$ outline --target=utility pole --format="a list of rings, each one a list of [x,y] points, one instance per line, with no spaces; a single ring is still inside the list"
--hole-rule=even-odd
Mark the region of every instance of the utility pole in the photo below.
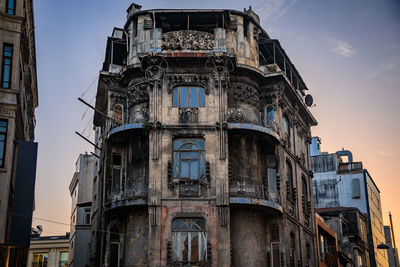
[[[390,225],[392,236],[392,248],[394,257],[395,267],[399,267],[398,262],[398,258],[396,245],[395,241],[394,230],[392,220],[392,216],[390,211],[389,213]]]

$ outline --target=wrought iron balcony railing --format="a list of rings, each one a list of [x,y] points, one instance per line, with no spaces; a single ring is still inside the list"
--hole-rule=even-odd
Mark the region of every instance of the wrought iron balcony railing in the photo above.
[[[265,185],[261,184],[256,184],[248,183],[245,181],[230,181],[229,185],[230,189],[230,196],[235,197],[241,197],[254,198],[266,200],[278,203],[280,203],[280,200],[279,191],[275,189],[269,188]]]
[[[267,128],[271,130],[279,135],[279,125],[275,120],[267,118],[265,114],[262,112],[252,112],[246,111],[240,108],[228,108],[228,122],[239,123],[246,123],[258,125]]]
[[[147,198],[148,192],[148,186],[142,183],[138,182],[131,182],[127,184],[122,186],[114,186],[109,190],[107,195],[109,200],[114,201],[128,199],[136,199],[140,198],[144,199]]]

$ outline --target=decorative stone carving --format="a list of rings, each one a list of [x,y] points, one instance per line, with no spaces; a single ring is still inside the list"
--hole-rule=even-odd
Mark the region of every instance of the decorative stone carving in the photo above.
[[[179,196],[182,197],[198,197],[200,193],[200,190],[199,183],[198,183],[194,181],[181,181],[179,184]]]
[[[228,114],[228,122],[242,122],[246,120],[246,117],[243,112],[239,109],[230,108],[227,110]]]
[[[167,79],[168,81],[168,92],[172,94],[172,89],[180,85],[184,85],[197,86],[204,88],[206,94],[209,94],[210,89],[209,82],[209,76],[205,75],[195,74],[181,74],[177,75],[169,75]]]
[[[259,104],[259,93],[258,89],[254,87],[247,84],[241,83],[235,83],[233,90],[233,101],[236,102],[241,103],[245,103],[253,106],[257,108],[258,108]]]
[[[134,84],[128,87],[127,92],[129,109],[132,105],[134,105],[142,103],[148,103],[149,101],[149,84],[145,83],[140,83],[142,84]]]
[[[162,49],[165,50],[212,50],[214,47],[214,35],[210,33],[192,30],[183,30],[181,31],[175,31],[164,33],[162,35]]]
[[[198,121],[198,108],[194,108],[187,107],[183,108],[179,108],[179,113],[180,123],[185,124],[193,123],[197,123]]]
[[[110,107],[112,111],[113,109],[113,107],[117,104],[119,104],[124,107],[124,105],[126,98],[124,95],[117,93],[111,93],[110,96],[111,101],[111,105]]]
[[[210,165],[209,161],[206,161],[205,166],[205,174],[200,177],[199,181],[200,185],[205,187],[209,187],[211,178],[210,171]]]

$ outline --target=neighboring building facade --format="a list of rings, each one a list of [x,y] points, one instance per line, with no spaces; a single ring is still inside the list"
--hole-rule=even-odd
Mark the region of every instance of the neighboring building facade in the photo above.
[[[387,251],[388,252],[389,266],[390,267],[398,267],[400,266],[399,264],[398,251],[396,247],[395,240],[393,237],[394,236],[392,230],[390,226],[384,226],[385,235],[386,245],[390,246],[389,247]]]
[[[70,237],[69,258],[69,266],[74,266],[79,267],[89,265],[89,246],[91,238],[91,211],[93,178],[96,171],[97,159],[94,155],[90,155],[86,154],[80,154],[76,163],[76,169],[70,184],[69,189],[72,200],[70,223],[71,227]]]
[[[388,262],[387,251],[380,249],[376,249],[379,244],[385,243],[381,203],[380,198],[380,192],[378,188],[367,170],[363,168],[362,162],[353,162],[352,152],[344,150],[329,154],[318,152],[316,156],[311,157],[312,168],[314,172],[313,187],[315,209],[323,208],[340,207],[356,207],[367,216],[368,229],[367,233],[368,239],[371,266],[388,266]],[[341,157],[347,157],[348,161],[344,162]],[[318,142],[312,143],[317,144]]]
[[[98,230],[102,228],[102,216],[101,216],[103,208],[102,202],[103,196],[101,177],[99,174],[101,171],[99,168],[104,166],[98,164],[98,159],[95,165],[94,172],[92,189],[91,224],[91,237],[89,249],[89,257],[90,261],[89,265],[94,267],[96,266],[100,266],[100,258],[96,256],[96,251],[101,251],[101,243],[100,241],[102,232]],[[99,158],[101,154],[101,150],[99,148],[101,145],[101,141],[100,136],[101,130],[98,126],[95,130],[95,145],[94,154]]]
[[[31,239],[27,264],[26,267],[68,267],[68,262],[69,240],[70,236],[68,232],[65,236],[51,236],[35,237],[31,238]]]
[[[337,237],[336,233],[327,225],[322,217],[317,214],[315,215],[316,221],[316,227],[318,250],[318,255],[319,267],[337,267],[341,266],[339,261],[339,257]]]
[[[0,60],[1,64],[0,71],[0,209],[0,266],[7,264],[11,266],[22,266],[26,264],[30,239],[31,224],[36,168],[37,143],[34,143],[35,109],[38,105],[38,101],[33,11],[33,0],[0,0]]]
[[[367,217],[356,208],[335,207],[333,208],[316,209],[316,212],[323,218],[325,223],[336,233],[339,247],[339,253],[350,260],[349,267],[363,267],[370,266],[369,253],[367,234]]]
[[[315,222],[312,199],[311,166],[309,157],[310,127],[317,124],[304,102],[306,86],[278,41],[271,39],[260,26],[258,16],[250,9],[243,12],[231,10],[141,10],[140,6],[133,4],[128,8],[128,18],[123,30],[116,28],[108,39],[105,61],[99,78],[94,125],[101,128],[100,180],[103,191],[100,249],[96,251],[102,266],[317,266]]]

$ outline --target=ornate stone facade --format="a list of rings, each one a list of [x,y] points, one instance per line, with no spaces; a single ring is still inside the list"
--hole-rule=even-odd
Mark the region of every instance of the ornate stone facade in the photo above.
[[[101,228],[106,232],[100,236],[99,245],[105,251],[93,259],[93,265],[115,266],[117,261],[123,265],[172,266],[315,266],[316,250],[305,251],[306,246],[314,248],[314,216],[308,211],[312,209],[309,155],[304,134],[316,122],[300,99],[301,92],[294,90],[282,73],[275,76],[266,75],[260,65],[258,41],[269,39],[249,12],[237,12],[178,10],[173,11],[133,12],[134,6],[130,6],[131,14],[126,25],[126,35],[119,42],[129,39],[126,65],[121,65],[123,71],[117,73],[110,67],[103,70],[103,80],[111,76],[118,78],[118,87],[109,87],[107,92],[99,85],[96,107],[110,117],[116,111],[104,103],[112,103],[117,92],[125,92],[125,96],[118,100],[125,107],[123,125],[114,128],[108,119],[95,125],[103,130],[100,138],[105,145],[100,157],[106,197]],[[124,230],[132,226],[135,221],[142,238],[134,238]],[[301,185],[302,177],[306,178],[305,191]],[[187,22],[182,28],[177,21]],[[113,222],[118,222],[118,229],[114,229]],[[245,24],[247,33],[244,39]]]
[[[210,33],[206,32],[202,32],[193,30],[183,30],[179,31],[175,31],[164,33],[162,35],[162,50],[172,50],[176,51],[183,50],[212,50],[214,47],[214,35]]]

